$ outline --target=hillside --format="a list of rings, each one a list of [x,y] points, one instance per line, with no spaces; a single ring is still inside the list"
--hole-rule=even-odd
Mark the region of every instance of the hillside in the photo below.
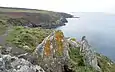
[[[68,21],[64,18],[69,18],[73,17],[72,15],[65,13],[57,12],[42,10],[33,9],[19,8],[4,7],[0,7],[0,44],[4,45],[6,42],[6,35],[8,34],[8,30],[9,30],[13,29],[11,28],[17,26],[30,27],[32,28],[39,27],[51,29],[49,28],[55,28],[59,26],[66,25],[64,24]],[[63,17],[63,18],[61,21],[60,18],[61,18]]]
[[[2,23],[6,22],[5,23],[13,25],[20,25],[34,27],[47,27],[52,28],[53,26],[55,27],[59,26],[64,25],[65,22],[60,23],[60,20],[59,22],[60,18],[64,17],[62,18],[69,18],[73,17],[72,15],[65,13],[58,12],[48,11],[42,10],[32,9],[18,8],[14,8],[0,7],[0,22]]]

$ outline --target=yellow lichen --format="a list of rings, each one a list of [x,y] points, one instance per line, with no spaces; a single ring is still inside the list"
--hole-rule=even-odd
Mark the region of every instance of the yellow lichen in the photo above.
[[[56,41],[57,47],[58,45],[57,51],[59,55],[62,55],[64,47],[63,46],[63,39],[64,37],[63,32],[59,31],[58,30],[55,34]]]
[[[47,40],[45,45],[44,52],[45,56],[49,56],[51,54],[50,45],[50,40]]]

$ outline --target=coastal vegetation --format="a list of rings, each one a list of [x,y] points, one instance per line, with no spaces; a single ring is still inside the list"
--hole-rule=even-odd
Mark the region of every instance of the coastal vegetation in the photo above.
[[[115,63],[107,57],[102,55],[98,53],[93,53],[93,51],[92,50],[88,50],[88,52],[85,52],[86,50],[84,49],[84,55],[82,54],[80,49],[85,47],[85,48],[89,48],[87,44],[84,45],[80,42],[75,39],[77,38],[66,38],[61,30],[54,30],[52,26],[54,25],[57,27],[62,25],[66,22],[60,22],[60,17],[69,18],[73,17],[72,15],[64,13],[56,12],[41,10],[32,9],[16,8],[8,8],[0,7],[0,39],[6,40],[0,47],[0,69],[4,70],[5,72],[15,72],[9,70],[16,70],[15,68],[17,68],[21,70],[21,72],[24,72],[28,70],[23,71],[24,70],[20,68],[22,67],[23,69],[24,64],[22,65],[16,65],[18,67],[15,67],[15,64],[17,64],[19,62],[15,63],[15,59],[16,60],[19,61],[20,64],[23,63],[27,62],[28,63],[32,66],[34,66],[33,69],[37,68],[37,69],[41,70],[35,66],[33,65],[39,65],[43,68],[42,71],[51,72],[97,72],[96,68],[94,68],[99,66],[100,70],[98,71],[103,72],[115,72]],[[86,60],[86,59],[90,61],[91,58],[91,66]],[[95,65],[94,64],[95,67],[92,66],[93,62],[96,62],[97,66]],[[14,52],[18,52],[18,54],[11,54]],[[18,49],[18,47],[21,51],[20,52],[19,51],[20,50],[12,50],[14,49]],[[27,67],[30,69],[29,67],[30,66],[25,66],[25,69],[27,69]],[[94,57],[95,55],[95,58],[90,56],[92,54]],[[33,71],[33,72],[37,72],[39,70],[35,71],[37,70]],[[23,50],[24,52],[25,53],[21,53]],[[1,64],[5,64],[5,66],[3,65]],[[8,70],[5,71],[5,68],[6,69]],[[14,63],[12,66],[13,61]],[[88,63],[88,65],[85,64]],[[13,68],[15,69],[11,69],[11,68]],[[46,28],[48,27],[49,29]],[[7,63],[4,62],[9,62]],[[13,59],[12,57],[13,55]]]
[[[25,46],[28,47],[26,50],[29,51],[27,50],[32,51],[36,48],[36,46],[42,42],[44,38],[48,36],[52,31],[53,33],[53,30],[49,29],[35,28],[27,28],[20,26],[17,26],[13,27],[11,31],[9,33],[7,39],[8,44],[12,44],[15,45],[15,46],[20,48],[24,48]]]
[[[73,17],[72,15],[65,13],[57,12],[42,10],[31,9],[17,8],[12,8],[0,7],[0,21],[3,22],[4,22],[9,25],[13,25],[18,26],[16,25],[20,26],[18,25],[22,26],[37,27],[43,27],[48,28],[46,27],[50,28],[53,27],[60,26],[64,25],[64,22],[61,23],[59,22],[60,18],[69,18]]]

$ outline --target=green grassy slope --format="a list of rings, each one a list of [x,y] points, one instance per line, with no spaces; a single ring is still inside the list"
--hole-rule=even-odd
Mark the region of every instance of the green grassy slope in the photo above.
[[[39,43],[41,43],[45,37],[46,37],[53,31],[51,29],[47,29],[37,28],[25,28],[21,26],[15,26],[17,27],[13,27],[11,31],[9,33],[7,39],[8,44],[12,45],[10,44],[12,44],[16,46],[17,47],[25,49],[27,51],[33,51]],[[25,47],[25,46],[29,48],[27,50]]]

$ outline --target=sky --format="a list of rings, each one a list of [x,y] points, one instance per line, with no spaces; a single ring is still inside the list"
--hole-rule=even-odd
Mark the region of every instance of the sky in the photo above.
[[[0,0],[0,6],[11,7],[16,7],[25,8],[40,9],[53,11],[64,12],[69,12],[67,13],[72,12],[104,12],[115,13],[115,0]]]

